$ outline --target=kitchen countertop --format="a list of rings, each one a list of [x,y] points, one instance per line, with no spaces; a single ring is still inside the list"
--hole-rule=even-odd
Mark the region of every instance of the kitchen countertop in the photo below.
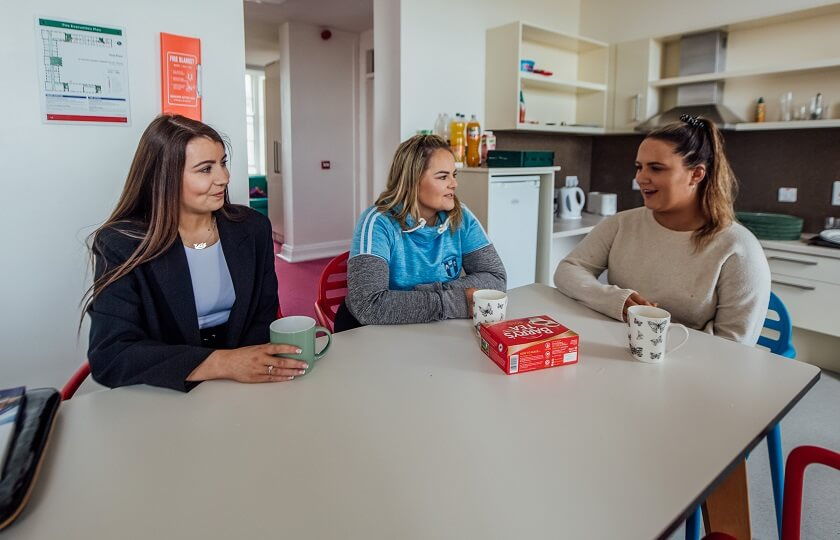
[[[840,259],[840,249],[812,245],[808,245],[806,242],[815,235],[811,234],[803,234],[801,240],[783,241],[760,240],[760,244],[765,248],[779,250],[808,255],[828,257]]]
[[[552,238],[558,238],[584,235],[588,233],[599,223],[608,217],[600,215],[583,212],[581,219],[555,219],[553,225],[553,231]]]

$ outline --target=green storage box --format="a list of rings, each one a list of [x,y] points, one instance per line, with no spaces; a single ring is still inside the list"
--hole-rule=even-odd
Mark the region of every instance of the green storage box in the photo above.
[[[487,167],[537,167],[552,166],[554,162],[554,152],[546,151],[499,150],[489,150],[487,158]]]

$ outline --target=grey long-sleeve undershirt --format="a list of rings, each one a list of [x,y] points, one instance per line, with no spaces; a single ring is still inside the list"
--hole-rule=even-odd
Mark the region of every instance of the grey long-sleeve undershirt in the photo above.
[[[422,284],[409,291],[389,290],[389,267],[386,261],[374,255],[358,255],[349,259],[347,274],[348,284],[347,307],[361,324],[399,324],[420,323],[455,318],[471,318],[464,289],[471,288],[506,290],[506,274],[503,264],[492,244],[491,244],[463,256],[462,263],[465,275],[451,282]]]

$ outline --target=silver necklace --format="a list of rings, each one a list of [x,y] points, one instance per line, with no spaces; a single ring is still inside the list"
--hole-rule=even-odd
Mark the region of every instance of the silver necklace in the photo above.
[[[193,243],[192,245],[194,249],[198,250],[202,250],[206,248],[208,243],[211,239],[213,235],[213,231],[215,226],[215,217],[212,217],[211,225],[208,229],[208,235],[204,242],[198,243]]]

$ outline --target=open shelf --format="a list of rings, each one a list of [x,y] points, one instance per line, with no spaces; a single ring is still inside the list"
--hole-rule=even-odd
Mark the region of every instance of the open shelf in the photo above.
[[[769,66],[758,68],[735,70],[667,78],[651,81],[649,86],[657,88],[696,83],[718,81],[737,78],[802,72],[817,71],[840,68],[840,58],[829,58],[825,59],[799,62],[792,64]]]
[[[517,123],[516,130],[521,131],[547,132],[562,133],[585,134],[602,134],[606,133],[605,127],[595,126],[558,125],[522,123]]]
[[[556,31],[528,23],[522,23],[522,40],[546,45],[552,47],[578,53],[583,53],[597,49],[609,47],[607,43],[602,42],[574,35]]]
[[[823,120],[812,120],[792,121],[782,122],[784,121],[753,123],[739,123],[735,124],[735,131],[742,131],[786,130],[803,129],[832,128],[840,127],[840,119],[825,119]]]
[[[525,88],[539,88],[549,90],[580,93],[601,92],[606,92],[608,85],[589,82],[573,80],[566,80],[551,76],[545,76],[528,72],[521,72],[521,79]]]

